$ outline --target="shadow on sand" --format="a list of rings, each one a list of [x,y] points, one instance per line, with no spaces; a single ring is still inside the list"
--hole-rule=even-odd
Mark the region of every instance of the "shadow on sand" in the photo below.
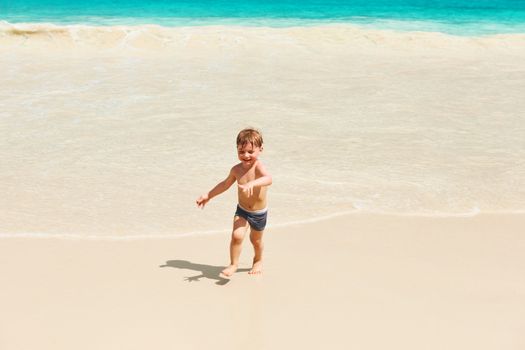
[[[200,272],[202,274],[198,275],[189,277],[185,277],[185,280],[189,282],[198,281],[202,278],[206,278],[212,280],[216,280],[215,284],[220,285],[224,285],[228,283],[229,279],[221,277],[220,273],[226,266],[214,266],[202,264],[196,264],[188,261],[182,260],[168,260],[165,265],[160,265],[161,268],[166,267],[170,267],[182,269],[186,269]],[[239,269],[235,272],[245,272],[251,270],[247,268]]]

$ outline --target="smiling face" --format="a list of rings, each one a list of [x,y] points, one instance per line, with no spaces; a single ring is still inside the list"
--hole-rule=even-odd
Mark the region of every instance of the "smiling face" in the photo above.
[[[251,167],[257,160],[259,156],[259,155],[262,151],[262,147],[258,147],[249,142],[248,142],[243,145],[241,145],[237,146],[238,156],[239,159],[242,163],[244,167]]]

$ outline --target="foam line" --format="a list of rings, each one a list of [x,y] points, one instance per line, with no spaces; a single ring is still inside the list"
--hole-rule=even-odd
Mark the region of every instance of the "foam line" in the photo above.
[[[125,235],[127,236],[105,235],[61,234],[39,233],[26,232],[24,233],[0,233],[0,239],[16,239],[25,238],[78,240],[99,241],[132,241],[143,240],[166,239],[177,239],[194,236],[199,236],[227,234],[231,231],[228,229],[219,230],[200,231],[177,234]],[[525,210],[501,211],[481,212],[478,208],[474,208],[472,211],[464,213],[446,213],[429,214],[421,213],[396,213],[363,211],[359,210],[339,212],[332,214],[304,220],[300,220],[277,224],[269,224],[266,229],[281,228],[319,222],[343,216],[351,216],[365,214],[396,217],[415,217],[438,218],[468,218],[475,217],[479,215],[525,215]]]

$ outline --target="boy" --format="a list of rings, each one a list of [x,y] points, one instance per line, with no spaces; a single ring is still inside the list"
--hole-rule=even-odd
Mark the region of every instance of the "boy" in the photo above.
[[[219,183],[207,193],[200,196],[196,201],[198,207],[202,209],[209,200],[230,188],[233,183],[238,182],[238,203],[234,218],[232,235],[230,245],[230,265],[220,273],[226,277],[231,277],[237,269],[242,246],[242,242],[248,225],[250,226],[250,240],[254,247],[255,254],[252,267],[248,274],[262,274],[262,259],[263,245],[262,238],[267,218],[267,207],[266,198],[267,186],[272,185],[272,178],[258,158],[263,149],[263,140],[260,132],[252,128],[246,128],[239,132],[236,143],[239,163],[232,167],[226,179]]]

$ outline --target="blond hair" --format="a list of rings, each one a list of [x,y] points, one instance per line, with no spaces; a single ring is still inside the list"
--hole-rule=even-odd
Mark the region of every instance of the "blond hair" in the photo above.
[[[263,144],[263,140],[262,135],[257,129],[253,128],[245,128],[239,132],[236,142],[237,146],[241,146],[242,147],[247,144],[250,143],[255,147],[262,147]]]

